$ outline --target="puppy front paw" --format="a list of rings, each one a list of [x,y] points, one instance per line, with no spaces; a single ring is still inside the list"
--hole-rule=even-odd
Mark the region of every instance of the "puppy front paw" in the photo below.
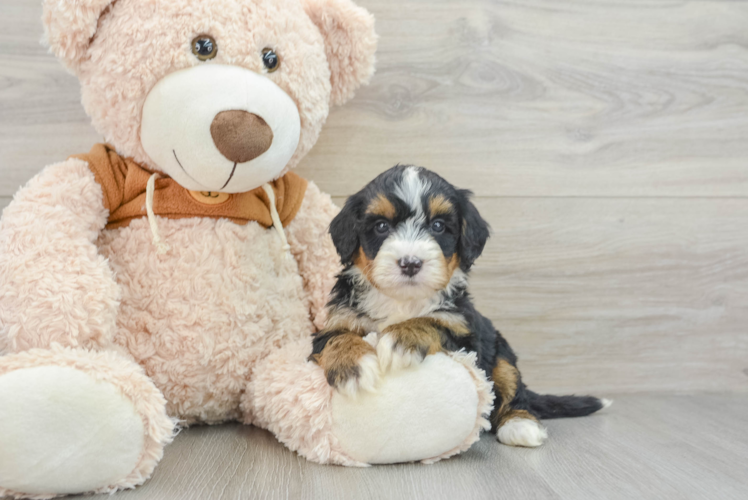
[[[340,363],[329,368],[325,373],[329,384],[334,387],[340,392],[350,397],[354,397],[361,391],[374,392],[381,377],[381,373],[379,363],[376,354],[372,352],[361,357],[358,361],[351,363]]]
[[[374,392],[381,377],[380,365],[374,347],[359,336],[352,335],[342,335],[330,341],[317,360],[319,364],[324,370],[328,383],[338,391],[350,397],[354,397],[361,390]]]
[[[392,368],[397,369],[406,368],[421,363],[427,355],[434,354],[442,350],[441,336],[439,330],[426,318],[418,318],[390,326],[384,329],[377,345],[377,354],[382,369]]]

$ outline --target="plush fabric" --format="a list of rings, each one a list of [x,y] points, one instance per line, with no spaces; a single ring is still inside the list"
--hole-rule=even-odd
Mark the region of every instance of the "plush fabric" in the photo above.
[[[292,253],[295,257],[309,297],[311,318],[317,330],[323,329],[326,319],[326,305],[329,299],[328,295],[335,282],[335,276],[342,268],[336,251],[328,232],[329,223],[339,211],[328,194],[322,193],[314,183],[310,183],[301,208],[295,219],[287,228],[287,234]]]
[[[121,158],[110,145],[97,144],[86,154],[72,156],[87,162],[103,192],[104,207],[109,211],[106,228],[112,229],[128,226],[133,219],[145,217],[146,184],[152,173],[128,158]],[[225,218],[242,225],[254,220],[265,228],[273,226],[267,193],[260,187],[244,193],[231,194],[225,197],[225,201],[219,204],[207,204],[198,202],[193,195],[171,178],[165,177],[156,180],[154,200],[154,214],[171,219],[195,217]],[[293,173],[289,173],[270,183],[275,193],[276,206],[283,226],[287,226],[296,215],[304,199],[307,181]]]
[[[244,412],[244,423],[257,425],[271,431],[284,444],[308,459],[320,463],[330,463],[352,466],[367,466],[364,462],[356,461],[343,452],[332,430],[332,416],[330,404],[333,390],[326,381],[323,371],[316,365],[306,360],[312,349],[307,339],[290,344],[262,360],[257,368],[257,372],[242,398],[242,408]]]
[[[163,239],[172,249],[167,255],[159,255],[153,245],[147,219],[136,219],[128,227],[103,231],[98,242],[101,255],[107,258],[123,292],[113,342],[124,347],[146,371],[166,397],[168,412],[188,423],[203,422],[213,423],[241,418],[239,399],[259,360],[290,341],[309,337],[313,330],[309,309],[309,297],[295,259],[283,247],[277,232],[253,222],[241,226],[225,219],[192,218],[178,219],[157,218]],[[303,204],[297,218],[305,217]]]
[[[47,167],[18,192],[6,208],[0,221],[0,349],[5,352],[17,352],[58,343],[64,346],[102,349],[109,346],[114,332],[121,292],[110,265],[98,251],[95,242],[106,223],[107,213],[103,206],[102,191],[85,161],[73,159]]]
[[[375,61],[375,49],[377,42],[377,37],[374,31],[374,17],[366,11],[345,0],[303,0],[304,8],[321,33],[325,40],[326,55],[330,65],[332,87],[330,101],[332,105],[341,105],[351,98],[361,82],[368,82],[372,75]]]

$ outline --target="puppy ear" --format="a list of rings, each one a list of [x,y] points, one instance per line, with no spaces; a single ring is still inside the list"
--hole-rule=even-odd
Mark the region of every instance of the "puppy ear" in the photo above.
[[[352,98],[356,89],[369,81],[374,72],[375,56],[377,36],[374,30],[374,17],[367,11],[348,0],[302,0],[302,4],[306,12],[323,36],[326,50],[326,54],[330,68],[332,88],[331,105],[340,105]]]
[[[460,205],[461,217],[461,231],[459,245],[460,266],[463,271],[467,272],[475,261],[481,254],[488,238],[490,234],[490,228],[487,222],[482,218],[477,209],[470,200],[472,192],[468,190],[459,190],[461,200]]]
[[[363,204],[360,195],[354,195],[349,198],[342,209],[332,221],[329,229],[335,248],[341,259],[342,264],[346,265],[352,262],[353,256],[358,249],[360,244],[358,234],[360,227],[360,217]]]
[[[98,21],[102,14],[115,0],[43,0],[43,22],[45,30],[44,42],[48,45],[53,53],[71,70],[75,72],[81,62],[85,57],[98,25]]]

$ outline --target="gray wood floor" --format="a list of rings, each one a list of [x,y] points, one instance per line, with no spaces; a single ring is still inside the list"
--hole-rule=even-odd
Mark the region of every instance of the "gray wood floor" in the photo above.
[[[464,455],[432,465],[405,464],[358,469],[311,464],[283,447],[266,431],[236,424],[188,429],[176,438],[150,481],[136,490],[116,494],[117,500],[147,500],[312,499],[518,499],[621,500],[644,499],[745,500],[748,496],[748,433],[745,429],[748,412],[748,395],[681,395],[643,394],[618,396],[613,406],[604,412],[587,418],[546,421],[551,439],[538,450],[504,447],[488,434]]]

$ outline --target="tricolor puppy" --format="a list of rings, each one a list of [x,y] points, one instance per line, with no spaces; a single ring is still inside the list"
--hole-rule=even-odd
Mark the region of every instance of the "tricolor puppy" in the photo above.
[[[468,271],[481,253],[489,235],[489,227],[470,200],[471,192],[457,189],[433,172],[414,166],[397,166],[382,174],[349,199],[329,228],[344,267],[332,292],[326,328],[314,336],[312,359],[324,369],[329,383],[339,390],[350,394],[360,390],[373,390],[382,370],[392,367],[405,367],[422,361],[425,356],[443,351],[467,350],[477,352],[480,367],[492,378],[496,399],[491,421],[500,443],[518,446],[539,446],[548,436],[538,419],[588,415],[606,406],[609,402],[592,397],[538,395],[525,387],[517,368],[517,356],[489,320],[476,311],[468,291]],[[375,348],[363,338],[370,332],[378,332],[379,339]]]

